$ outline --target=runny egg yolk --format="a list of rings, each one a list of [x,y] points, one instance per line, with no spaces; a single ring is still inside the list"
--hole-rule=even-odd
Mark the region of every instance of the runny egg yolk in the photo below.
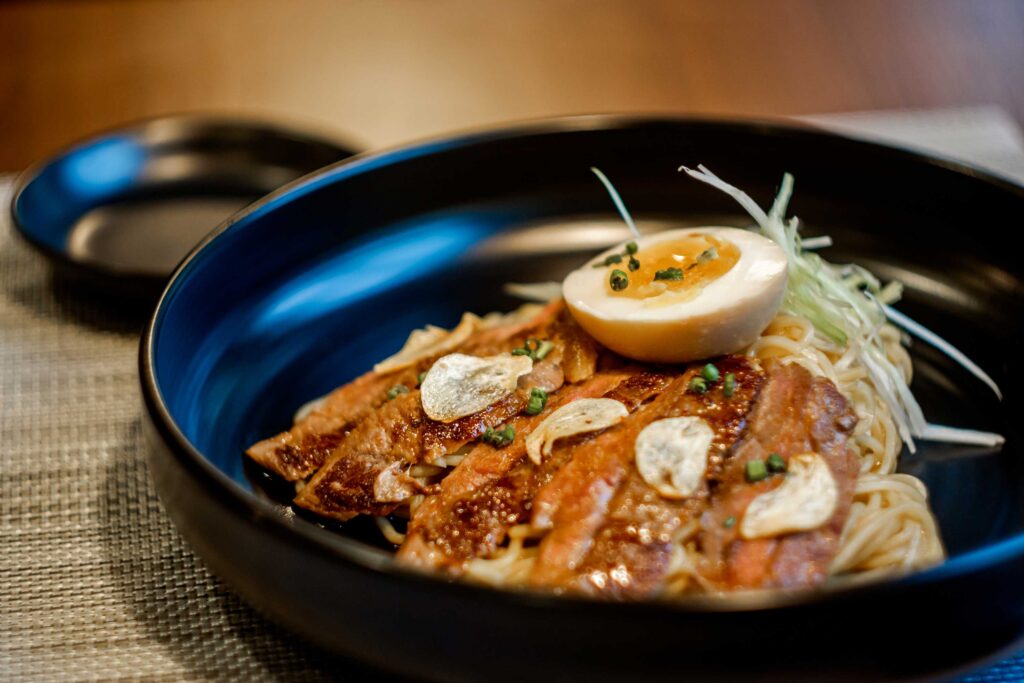
[[[628,272],[629,286],[616,291],[612,286],[610,278],[606,279],[605,288],[610,296],[649,300],[659,297],[657,301],[649,301],[648,304],[667,305],[694,298],[709,284],[729,272],[740,258],[740,250],[731,242],[713,235],[696,233],[642,248],[633,257],[640,265],[639,269]],[[623,270],[619,264],[609,267],[609,273],[613,268]]]

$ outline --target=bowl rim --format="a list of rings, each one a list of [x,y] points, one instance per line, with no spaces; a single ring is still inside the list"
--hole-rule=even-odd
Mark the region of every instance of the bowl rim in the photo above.
[[[980,572],[1024,555],[1024,532],[954,557],[933,568],[870,582],[852,582],[822,590],[777,591],[730,595],[726,597],[700,596],[612,603],[591,597],[553,594],[529,589],[503,589],[449,578],[397,565],[391,554],[301,519],[298,525],[282,516],[277,505],[247,490],[208,460],[179,429],[161,394],[154,364],[155,343],[166,309],[191,269],[202,259],[208,245],[236,226],[240,229],[269,211],[322,186],[380,168],[444,151],[521,137],[578,132],[600,132],[659,125],[682,126],[808,139],[840,139],[847,143],[872,148],[873,153],[944,169],[1013,194],[1024,202],[1024,186],[1006,177],[942,156],[832,132],[813,124],[782,119],[655,115],[590,114],[539,119],[474,129],[456,135],[443,135],[353,156],[312,172],[276,190],[237,212],[214,229],[183,259],[167,283],[145,327],[139,346],[139,375],[144,406],[151,423],[173,457],[222,505],[244,515],[254,524],[297,547],[346,563],[349,569],[380,574],[424,588],[467,599],[549,610],[617,610],[619,614],[647,615],[724,613],[794,609],[933,584]]]
[[[333,148],[351,157],[357,155],[362,145],[352,144],[347,138],[302,122],[294,122],[285,117],[230,112],[226,110],[185,111],[135,119],[105,128],[73,140],[42,159],[35,161],[14,176],[6,209],[12,227],[19,237],[49,260],[62,268],[95,274],[105,279],[125,282],[129,287],[131,283],[146,284],[157,282],[162,287],[168,282],[175,269],[169,275],[157,276],[147,271],[99,262],[84,262],[70,257],[65,249],[56,249],[38,238],[37,234],[22,220],[18,207],[23,194],[36,181],[45,170],[75,154],[88,145],[121,135],[140,136],[160,126],[176,126],[183,130],[196,130],[206,127],[229,127],[236,130],[263,132],[306,145],[319,145]],[[300,180],[321,169],[316,169],[296,179]],[[210,232],[219,232],[220,225],[215,225]]]

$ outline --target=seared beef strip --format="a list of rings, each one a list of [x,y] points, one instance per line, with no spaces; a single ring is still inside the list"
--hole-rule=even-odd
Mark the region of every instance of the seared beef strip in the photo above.
[[[327,457],[363,417],[386,402],[388,390],[399,384],[415,388],[419,373],[426,371],[438,358],[424,358],[411,367],[384,373],[370,372],[335,390],[325,398],[323,405],[298,422],[289,430],[255,444],[247,450],[247,455],[264,467],[289,481],[297,481],[308,477],[323,465]],[[577,373],[585,370],[588,364],[590,337],[580,334],[560,301],[547,306],[532,320],[478,330],[458,348],[459,352],[482,357],[509,351],[521,345],[530,336],[560,335],[567,363]],[[576,337],[586,337],[581,342]],[[590,360],[590,372],[594,368]]]
[[[411,465],[422,463],[431,464],[483,435],[487,428],[499,426],[522,412],[528,402],[531,388],[541,388],[550,393],[558,390],[565,381],[564,366],[569,365],[577,377],[595,371],[597,360],[596,347],[559,302],[546,309],[547,313],[524,332],[520,331],[506,350],[520,347],[530,336],[543,336],[553,341],[553,348],[546,357],[535,364],[532,372],[519,379],[519,389],[482,411],[447,424],[430,420],[423,411],[418,390],[403,394],[364,415],[334,449],[322,466],[294,500],[297,505],[316,513],[343,521],[359,514],[389,514],[399,504],[423,488],[407,473]],[[480,343],[466,344],[466,351],[480,352]]]
[[[780,587],[784,588],[813,586],[825,580],[851,505],[860,463],[846,444],[857,422],[856,415],[831,381],[813,376],[800,366],[789,365],[771,367],[768,380],[750,416],[747,429],[721,473],[721,480],[701,521],[700,543],[705,560],[701,573],[707,583],[722,590]],[[746,541],[739,536],[739,522],[752,499],[782,484],[783,477],[776,476],[754,483],[746,482],[745,469],[748,461],[764,459],[776,452],[785,460],[804,453],[816,453],[825,459],[838,486],[839,502],[831,520],[818,530]]]
[[[708,499],[707,484],[685,500],[665,500],[641,478],[634,464],[634,443],[641,430],[656,420],[687,415],[700,417],[710,425],[715,434],[708,460],[707,477],[714,478],[729,450],[742,431],[747,413],[765,378],[755,362],[739,357],[726,357],[715,363],[722,374],[734,373],[737,387],[731,398],[725,398],[722,382],[711,386],[706,393],[696,393],[689,385],[701,368],[693,368],[672,382],[659,396],[618,425],[578,448],[570,461],[539,493],[534,502],[534,526],[551,530],[543,540],[530,579],[531,584],[562,590],[593,593],[611,597],[640,597],[652,593],[661,583],[668,568],[673,533],[683,524],[699,515]]]
[[[419,484],[404,472],[413,464],[432,463],[483,435],[487,428],[503,424],[521,412],[526,407],[531,389],[538,386],[550,391],[558,390],[563,381],[563,373],[557,360],[546,359],[535,365],[534,370],[520,379],[518,389],[480,412],[446,423],[430,420],[423,411],[418,390],[400,395],[363,417],[331,453],[324,464],[295,498],[296,505],[321,515],[344,521],[360,514],[389,514],[395,507],[420,489]]]
[[[589,433],[562,440],[539,467],[526,457],[525,437],[558,408],[580,398],[604,397],[619,400],[631,410],[664,388],[671,379],[671,375],[630,368],[597,373],[582,384],[566,387],[552,398],[544,411],[536,416],[521,416],[512,422],[516,430],[516,440],[506,448],[497,449],[485,444],[478,444],[442,483],[438,494],[430,497],[421,505],[411,520],[406,539],[398,554],[400,561],[423,568],[446,568],[452,573],[459,573],[467,561],[476,557],[486,557],[503,541],[509,528],[528,519],[534,495],[572,455],[573,449],[596,434]]]

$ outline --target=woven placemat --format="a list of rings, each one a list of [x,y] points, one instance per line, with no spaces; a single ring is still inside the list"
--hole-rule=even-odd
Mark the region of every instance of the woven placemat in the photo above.
[[[113,316],[68,285],[54,279],[45,261],[15,238],[5,220],[10,180],[0,178],[0,387],[0,679],[13,681],[136,680],[385,680],[356,663],[327,655],[274,626],[234,596],[188,549],[161,508],[150,481],[140,431],[136,355],[141,320]],[[989,683],[1024,680],[1024,659],[1014,659],[965,680]]]
[[[0,177],[0,371],[0,679],[13,681],[138,680],[366,680],[371,674],[357,664],[329,656],[301,642],[258,615],[211,575],[178,535],[158,501],[149,477],[141,433],[136,358],[141,320],[113,316],[54,278],[44,260],[16,239],[6,222],[9,180]]]

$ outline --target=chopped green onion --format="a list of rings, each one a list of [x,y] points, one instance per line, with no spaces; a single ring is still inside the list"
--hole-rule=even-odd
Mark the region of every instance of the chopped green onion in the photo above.
[[[521,355],[533,358],[536,353],[540,348],[541,342],[534,338],[527,338],[524,342],[523,346],[515,349],[510,353],[513,355]]]
[[[615,268],[611,273],[609,281],[611,287],[613,291],[621,291],[628,287],[629,282],[627,274],[623,271]]]
[[[675,267],[669,267],[671,268],[656,271],[654,279],[655,281],[662,280],[678,281],[683,279],[684,273],[682,269]]]
[[[727,373],[724,378],[723,393],[726,398],[732,398],[735,392],[736,386],[736,378],[734,373]]]
[[[539,344],[536,350],[531,356],[535,361],[543,360],[554,348],[554,342],[547,340],[543,340]]]
[[[497,448],[502,448],[510,444],[514,440],[515,432],[513,425],[499,425],[498,429],[488,427],[482,437],[484,442]]]
[[[709,363],[704,366],[701,371],[701,376],[709,382],[717,382],[720,376],[719,371],[715,365]]]
[[[626,253],[630,255],[636,254],[638,250],[638,244],[634,241],[626,243],[625,248]]]
[[[746,463],[745,470],[746,480],[751,483],[757,482],[767,478],[769,475],[765,462],[758,460],[751,460]]]
[[[422,384],[427,374],[425,371],[423,372],[418,373],[417,378],[417,386],[423,385]]]
[[[545,339],[543,340],[530,338],[523,342],[519,348],[512,349],[512,355],[528,355],[531,359],[538,360],[543,360],[551,351],[555,346],[555,342]]]
[[[543,410],[546,405],[548,398],[547,392],[545,390],[538,388],[532,388],[529,399],[525,411],[527,415],[537,415]]]
[[[628,267],[630,271],[636,271],[640,269],[641,265],[637,258],[630,256],[628,263]]]
[[[393,400],[398,396],[409,392],[409,388],[402,384],[398,384],[390,388],[387,393],[387,400]]]
[[[697,259],[697,264],[705,264],[718,258],[718,253],[716,247],[710,247],[702,252]]]
[[[730,516],[724,520],[723,525],[727,529],[731,528],[735,526],[737,520],[734,516]]]
[[[621,254],[613,254],[593,265],[594,268],[600,268],[610,266],[616,264],[621,263],[623,258]]]
[[[783,473],[787,471],[787,467],[786,463],[778,453],[771,453],[766,461],[768,470],[773,473]]]
[[[554,342],[547,340],[540,340],[533,338],[527,338],[523,346],[512,350],[510,354],[520,356],[527,356],[536,361],[542,360],[554,349]]]
[[[701,377],[693,377],[689,384],[690,391],[700,394],[705,394],[708,388],[706,380]]]

